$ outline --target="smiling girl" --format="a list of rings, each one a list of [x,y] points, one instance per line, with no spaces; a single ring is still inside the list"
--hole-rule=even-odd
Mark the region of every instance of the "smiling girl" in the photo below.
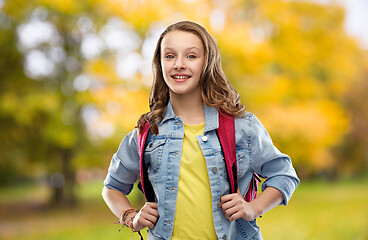
[[[213,39],[204,28],[194,22],[184,21],[169,26],[159,38],[153,60],[153,84],[150,97],[150,112],[142,115],[135,129],[124,138],[113,157],[104,183],[103,196],[108,206],[116,216],[135,232],[149,227],[149,239],[263,239],[255,219],[280,204],[286,205],[299,182],[289,157],[276,149],[264,127],[254,115],[245,111],[245,107],[240,102],[240,96],[227,79],[222,71],[219,51]],[[237,193],[231,194],[221,147],[216,131],[219,125],[218,117],[221,111],[234,116],[235,126],[237,173],[239,187]],[[137,140],[137,133],[142,132],[145,121],[149,123],[150,129],[144,153],[144,160],[148,165],[148,176],[155,194],[155,202],[147,202],[140,210],[132,209],[126,195],[130,193],[140,173],[140,164]],[[250,203],[244,200],[253,172],[265,178],[261,194]]]

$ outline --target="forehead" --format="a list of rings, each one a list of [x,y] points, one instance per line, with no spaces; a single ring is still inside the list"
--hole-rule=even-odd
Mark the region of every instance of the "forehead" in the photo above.
[[[166,34],[163,39],[161,45],[162,50],[169,49],[184,50],[190,48],[196,48],[200,50],[201,51],[203,51],[204,47],[202,42],[200,38],[196,35],[190,32],[174,30]]]

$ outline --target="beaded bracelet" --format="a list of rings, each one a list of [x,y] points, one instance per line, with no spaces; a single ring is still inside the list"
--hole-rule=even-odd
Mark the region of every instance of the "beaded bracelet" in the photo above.
[[[139,212],[137,209],[131,208],[123,211],[120,215],[119,222],[114,222],[114,224],[121,224],[119,231],[120,231],[123,226],[129,227],[132,231],[132,235],[134,231],[135,232],[139,232],[138,233],[141,238],[141,240],[143,240],[143,236],[141,235],[140,231],[138,231],[134,228],[133,224],[133,220],[136,214],[134,216],[127,220],[127,216],[131,213],[137,213]]]
[[[120,222],[118,223],[122,225],[120,226],[125,226],[131,228],[133,231],[134,232],[136,231],[133,226],[132,221],[134,218],[135,217],[131,217],[131,218],[127,220],[127,216],[131,213],[135,213],[134,212],[138,213],[138,210],[133,208],[132,208],[124,210],[120,215],[119,221]],[[122,227],[120,227],[119,232],[121,228]]]

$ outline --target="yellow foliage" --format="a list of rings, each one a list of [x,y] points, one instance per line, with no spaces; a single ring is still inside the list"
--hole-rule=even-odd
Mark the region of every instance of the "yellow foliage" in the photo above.
[[[334,4],[320,5],[306,1],[286,1],[282,0],[246,1],[239,0],[223,1],[198,0],[193,2],[177,0],[91,0],[83,1],[63,0],[57,1],[37,0],[38,4],[65,14],[77,14],[90,11],[92,20],[100,23],[111,17],[118,17],[130,24],[143,40],[152,25],[157,24],[166,26],[179,20],[191,20],[199,23],[205,27],[215,39],[220,49],[225,74],[241,95],[243,103],[260,118],[283,151],[290,154],[298,167],[308,165],[318,170],[331,167],[335,162],[330,149],[339,144],[350,128],[351,121],[347,116],[343,103],[346,92],[355,81],[361,68],[361,55],[356,43],[347,36],[343,29],[344,13],[342,8]],[[76,93],[76,98],[80,105],[92,102],[100,112],[100,123],[114,123],[115,132],[131,130],[141,114],[148,111],[148,89],[144,88],[143,79],[148,77],[138,74],[130,79],[120,79],[116,72],[116,61],[111,51],[92,62],[86,59],[82,67],[83,73],[93,76],[99,84],[98,87],[90,87],[87,92]],[[31,97],[24,96],[20,97],[8,92],[2,96],[0,106],[3,112],[15,112],[22,101],[27,101],[30,109],[17,113],[17,119],[24,124],[31,123],[33,119],[33,112],[41,108],[45,111],[51,112],[59,108],[57,99],[53,95],[41,93],[32,93]],[[50,126],[49,137],[65,146],[75,142],[75,133],[63,127]],[[217,12],[223,14],[224,28],[214,26],[212,13]],[[27,1],[15,0],[17,4],[5,4],[4,9],[8,14],[17,13],[16,7]],[[96,32],[100,31],[97,23]],[[59,118],[55,124],[61,123]]]
[[[322,169],[330,166],[334,162],[329,152],[329,147],[337,144],[342,140],[342,136],[348,131],[349,120],[340,107],[335,103],[328,100],[311,103],[301,102],[292,104],[287,106],[274,105],[270,106],[266,106],[261,110],[262,120],[271,133],[275,138],[276,145],[280,144],[293,158],[297,165],[302,161],[306,161],[316,168]]]
[[[138,91],[130,91],[127,85],[131,82],[137,82],[140,86],[142,81],[141,76],[137,76],[132,79],[119,79],[115,71],[114,64],[110,61],[104,61],[100,60],[98,61],[90,62],[86,67],[86,72],[97,78],[102,83],[103,87],[93,90],[93,95],[94,101],[99,105],[99,110],[103,112],[101,119],[102,122],[111,122],[120,128],[127,130],[134,128],[137,121],[141,115],[149,110],[148,105],[149,92],[141,87]],[[119,132],[121,129],[117,129]]]
[[[166,26],[176,21],[186,19],[195,21],[205,26],[217,42],[222,56],[224,72],[241,95],[244,103],[250,107],[250,111],[257,113],[275,139],[276,144],[281,146],[283,151],[290,153],[296,165],[307,165],[319,170],[332,166],[335,162],[330,149],[340,143],[343,137],[349,130],[350,121],[340,101],[347,90],[347,86],[352,83],[359,70],[359,58],[357,45],[346,36],[342,27],[344,16],[343,9],[335,4],[325,6],[307,2],[275,1],[243,1],[237,0],[222,2],[203,0],[196,1],[195,4],[182,1],[159,0],[153,1],[124,1],[110,0],[108,1],[99,1],[97,5],[105,11],[130,23],[143,36],[153,22],[159,22]],[[88,72],[102,77],[104,88],[92,94],[104,113],[104,120],[111,121],[124,128],[132,128],[140,114],[148,110],[148,92],[143,89],[133,92],[128,90],[128,85],[133,82],[141,85],[142,77],[121,80],[116,75],[113,63],[109,60],[90,62],[86,68]],[[211,15],[215,9],[220,9],[224,15],[224,29],[213,28],[210,21]],[[117,110],[108,111],[111,101]]]
[[[43,0],[39,0],[40,4],[41,5],[46,6],[50,8],[66,14],[76,14],[81,11],[83,11],[82,5],[86,3],[83,3],[83,1],[63,0],[62,1],[58,0],[54,1]]]

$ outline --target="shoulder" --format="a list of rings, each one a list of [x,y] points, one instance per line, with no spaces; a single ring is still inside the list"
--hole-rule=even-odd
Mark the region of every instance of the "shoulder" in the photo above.
[[[248,139],[252,139],[256,137],[264,136],[268,137],[269,136],[267,131],[264,126],[261,122],[256,115],[250,112],[246,112],[243,117],[235,119],[235,129],[237,133],[247,135]]]
[[[121,142],[118,150],[117,154],[125,155],[128,151],[131,155],[132,154],[138,149],[137,138],[137,128],[135,128],[132,130],[127,134],[125,136]]]
[[[251,127],[255,124],[256,124],[260,123],[259,119],[253,113],[249,112],[245,112],[243,116],[239,118],[236,118],[234,119],[236,127],[240,128],[239,130],[243,129],[244,128]]]

